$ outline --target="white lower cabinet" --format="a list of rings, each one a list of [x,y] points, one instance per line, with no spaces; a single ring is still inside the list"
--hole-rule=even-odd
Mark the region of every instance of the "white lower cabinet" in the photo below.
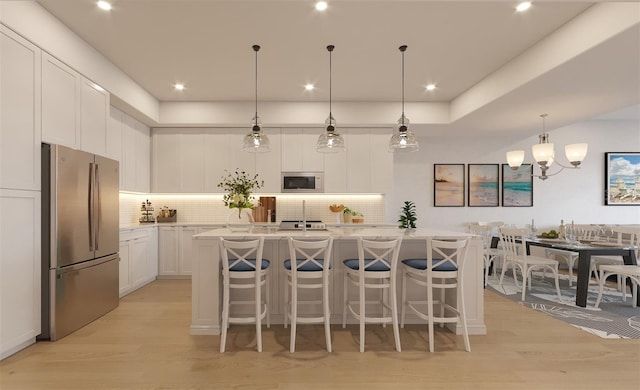
[[[149,228],[133,229],[121,231],[120,236],[120,297],[124,296],[149,283],[155,280],[158,274],[157,239],[157,232],[155,227]]]
[[[159,261],[159,277],[175,277],[177,278],[190,277],[192,273],[193,246],[192,241],[192,236],[211,228],[192,226],[166,226],[158,228],[158,233],[159,251],[158,255]]]

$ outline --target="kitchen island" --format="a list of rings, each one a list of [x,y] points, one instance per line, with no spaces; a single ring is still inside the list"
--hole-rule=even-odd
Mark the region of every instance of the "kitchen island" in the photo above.
[[[333,227],[327,230],[317,231],[280,231],[275,227],[254,227],[250,232],[233,232],[225,227],[193,235],[194,252],[192,279],[192,321],[189,334],[196,335],[220,335],[221,299],[221,272],[219,242],[219,237],[238,240],[265,237],[264,258],[271,260],[271,270],[270,307],[272,324],[282,324],[284,317],[284,290],[287,286],[283,263],[289,256],[287,237],[317,239],[333,237],[334,243],[331,280],[332,292],[330,300],[332,323],[340,323],[342,318],[343,290],[343,273],[342,260],[348,258],[357,258],[357,249],[356,238],[371,239],[391,239],[401,236],[403,240],[400,253],[400,260],[410,257],[425,257],[426,245],[426,238],[450,239],[471,238],[464,273],[464,293],[469,334],[481,335],[487,333],[484,321],[483,278],[482,240],[465,233],[447,231],[436,229],[416,229],[409,231],[395,228]],[[409,298],[424,295],[424,291],[407,290]],[[454,333],[461,334],[461,327],[454,324],[447,324]],[[424,323],[413,316],[407,315],[407,323]],[[447,295],[447,301],[454,302],[457,298],[454,291]]]

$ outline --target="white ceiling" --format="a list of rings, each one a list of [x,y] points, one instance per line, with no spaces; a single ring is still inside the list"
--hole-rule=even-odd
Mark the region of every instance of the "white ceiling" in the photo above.
[[[213,101],[246,102],[254,100],[254,43],[262,46],[259,55],[259,101],[328,101],[329,56],[325,46],[333,43],[333,100],[347,102],[395,102],[401,99],[401,56],[397,46],[407,44],[405,100],[415,102],[451,102],[589,8],[593,2],[536,2],[527,13],[515,13],[515,1],[483,2],[404,0],[391,1],[329,0],[329,9],[323,13],[316,11],[312,0],[114,0],[111,12],[100,11],[93,0],[37,0],[40,4],[115,64],[160,101]],[[538,114],[549,111],[558,125],[588,118],[640,103],[640,28],[618,39],[612,39],[561,66],[457,120],[452,129],[474,127],[479,131],[510,123],[539,124]],[[315,83],[317,89],[311,93],[304,91],[304,83]],[[172,85],[177,82],[186,83],[183,92],[174,91]],[[425,84],[437,83],[435,92],[425,91]],[[632,115],[637,116],[637,109],[631,109]]]

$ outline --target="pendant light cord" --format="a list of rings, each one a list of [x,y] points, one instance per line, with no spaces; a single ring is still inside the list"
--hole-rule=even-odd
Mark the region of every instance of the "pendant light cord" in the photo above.
[[[403,126],[405,125],[404,120],[405,122],[404,102],[405,90],[405,55],[404,55],[407,48],[407,45],[403,45],[399,47],[399,49],[402,53],[402,108],[401,125]]]
[[[334,130],[332,120],[333,119],[332,112],[332,52],[334,48],[334,45],[330,45],[326,47],[329,52],[329,65],[330,71],[329,90],[330,94],[329,99],[330,112],[329,113],[329,118],[328,131],[330,128],[332,132]]]
[[[254,128],[254,132],[258,125],[258,71],[258,51],[260,50],[260,46],[258,45],[253,45],[253,49],[255,52],[255,114],[254,121],[255,119]]]

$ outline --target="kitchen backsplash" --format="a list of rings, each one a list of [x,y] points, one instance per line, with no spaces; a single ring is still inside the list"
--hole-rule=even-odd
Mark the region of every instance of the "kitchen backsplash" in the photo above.
[[[163,206],[177,210],[177,223],[225,223],[230,211],[223,203],[221,194],[174,195],[158,194],[138,194],[120,193],[120,224],[125,225],[138,222],[141,212],[141,204],[148,199],[154,207],[154,217]],[[327,195],[321,194],[305,195],[259,194],[265,196],[276,196],[276,221],[302,218],[302,201],[305,200],[307,220],[320,220],[326,223],[335,223],[335,216],[329,209],[330,204],[342,204],[363,214],[365,223],[384,223],[385,203],[384,195],[372,194],[361,195],[347,194],[343,195],[335,194]]]

